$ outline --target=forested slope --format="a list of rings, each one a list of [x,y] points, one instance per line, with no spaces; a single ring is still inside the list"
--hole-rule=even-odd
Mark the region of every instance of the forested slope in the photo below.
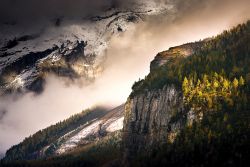
[[[178,120],[191,113],[195,119],[191,124],[189,119],[184,126],[174,138],[174,139],[159,147],[150,154],[137,154],[137,158],[134,159],[132,166],[225,166],[249,166],[250,151],[250,20],[247,23],[239,25],[228,31],[225,31],[220,35],[208,40],[202,44],[200,48],[196,49],[194,53],[187,57],[180,54],[170,59],[163,65],[156,69],[151,70],[150,74],[143,79],[134,84],[130,99],[135,99],[139,96],[148,95],[148,92],[160,91],[173,85],[182,93],[185,111],[176,115],[173,119]]]

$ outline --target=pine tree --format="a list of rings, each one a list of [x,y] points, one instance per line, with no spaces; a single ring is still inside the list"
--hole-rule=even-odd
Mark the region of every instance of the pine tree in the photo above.
[[[183,81],[183,82],[182,86],[184,95],[186,95],[188,93],[189,89],[188,90],[189,84],[189,82],[186,76]]]
[[[238,88],[239,84],[239,82],[237,78],[234,78],[233,82],[233,86],[236,90]]]
[[[223,84],[223,88],[224,90],[228,90],[230,83],[228,80],[224,79]]]
[[[242,86],[245,84],[245,81],[241,75],[239,82],[239,85]]]

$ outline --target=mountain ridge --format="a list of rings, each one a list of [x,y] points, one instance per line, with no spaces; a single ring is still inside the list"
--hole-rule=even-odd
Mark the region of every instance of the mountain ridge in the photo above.
[[[122,129],[123,115],[123,104],[111,110],[106,108],[101,107],[92,109],[85,110],[78,114],[76,114],[65,120],[42,130],[27,138],[19,144],[12,147],[7,151],[5,157],[2,161],[9,161],[14,159],[19,160],[42,159],[42,158],[51,157],[63,154],[75,148],[79,145],[83,145],[82,146],[90,144],[97,140],[103,138],[113,132],[118,131]],[[19,152],[20,154],[16,153]]]

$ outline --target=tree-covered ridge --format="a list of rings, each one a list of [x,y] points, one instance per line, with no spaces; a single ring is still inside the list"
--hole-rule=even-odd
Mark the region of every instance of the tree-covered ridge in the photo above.
[[[141,93],[147,90],[161,89],[164,85],[169,84],[174,84],[180,87],[185,76],[192,76],[195,78],[201,78],[205,74],[209,75],[215,72],[226,77],[231,80],[235,78],[235,77],[239,78],[241,76],[245,78],[247,87],[250,83],[250,41],[250,20],[247,23],[239,25],[231,30],[225,31],[220,35],[204,42],[202,46],[193,53],[193,54],[186,58],[181,56],[174,59],[169,60],[166,64],[150,72],[150,74],[143,79],[135,83],[132,88],[133,90],[131,96]]]
[[[167,85],[174,85],[182,91],[186,110],[187,111],[179,116],[188,118],[188,114],[192,113],[195,119],[191,124],[187,121],[185,127],[179,132],[174,141],[163,145],[154,150],[151,155],[140,155],[133,161],[132,166],[173,166],[177,167],[190,166],[194,167],[225,166],[237,166],[242,167],[249,166],[250,162],[250,79],[250,20],[245,24],[239,25],[231,30],[223,32],[222,34],[206,42],[193,54],[186,58],[182,57],[177,57],[169,61],[164,65],[153,71],[146,77],[133,85],[133,91],[130,97],[152,90],[157,90],[162,88]]]
[[[113,161],[117,159],[122,157],[121,147],[122,137],[122,133],[119,131],[115,132],[112,132],[112,133],[97,141],[96,141],[89,145],[83,146],[79,146],[73,150],[68,152],[65,154],[58,156],[50,157],[42,159],[30,160],[25,160],[13,161],[6,163],[2,162],[2,165],[0,161],[0,166],[7,167],[93,167],[106,166],[103,164],[108,164]],[[114,166],[121,166],[118,164]]]
[[[57,139],[63,135],[69,132],[86,123],[90,120],[104,116],[107,112],[108,110],[104,108],[96,108],[92,109],[89,109],[85,110],[78,114],[76,114],[67,119],[49,127],[45,129],[41,130],[37,132],[33,135],[24,139],[24,141],[17,145],[13,146],[6,152],[6,157],[2,160],[6,161],[33,159],[39,157],[40,152],[38,151],[52,143],[56,142]],[[49,151],[48,153],[45,154],[49,154]]]
[[[247,105],[247,96],[244,91],[245,81],[242,76],[239,79],[235,78],[231,81],[215,72],[212,76],[207,75],[203,75],[202,79],[196,79],[196,80],[192,77],[189,78],[185,77],[182,84],[182,90],[184,97],[184,102],[188,107],[193,108],[195,112],[203,113],[209,111],[217,111],[223,108],[228,107],[232,107],[238,104],[237,109],[238,109]],[[240,106],[241,103],[244,106]]]

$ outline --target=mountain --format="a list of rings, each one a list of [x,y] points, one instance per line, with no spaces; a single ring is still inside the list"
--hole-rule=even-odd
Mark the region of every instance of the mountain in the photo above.
[[[1,94],[30,90],[38,93],[43,90],[43,85],[47,75],[51,73],[55,74],[61,77],[72,78],[84,78],[88,83],[92,81],[102,73],[103,69],[103,63],[106,59],[105,55],[105,51],[109,45],[109,42],[112,37],[118,35],[123,32],[129,30],[136,24],[143,21],[146,21],[146,17],[153,15],[163,15],[174,11],[171,5],[158,5],[154,2],[147,1],[147,2],[139,1],[130,8],[110,8],[99,12],[98,14],[89,16],[82,16],[82,18],[59,17],[55,18],[48,18],[49,22],[43,23],[29,27],[28,25],[18,24],[10,24],[4,23],[0,25],[0,88]]]
[[[249,166],[249,149],[250,133],[249,129],[250,117],[250,108],[249,104],[250,96],[249,92],[250,80],[250,70],[249,66],[250,60],[250,20],[245,24],[239,25],[231,30],[224,32],[216,37],[199,42],[179,46],[158,54],[151,64],[151,70],[150,74],[133,85],[133,90],[125,106],[124,132],[124,146],[125,162],[133,166],[241,166]]]
[[[108,136],[114,132],[121,130],[123,126],[123,114],[124,104],[114,109],[110,110],[103,108],[97,108],[89,110],[85,110],[82,112],[71,117],[70,118],[58,123],[38,132],[31,136],[27,138],[21,143],[11,148],[7,151],[5,156],[4,161],[17,160],[22,160],[39,159],[48,157],[61,155],[75,149],[80,146],[86,147],[103,138]]]
[[[122,166],[243,166],[249,166],[250,130],[249,126],[250,120],[250,96],[249,92],[250,80],[250,20],[246,23],[239,25],[230,30],[212,38],[171,48],[166,51],[159,53],[151,63],[151,71],[145,78],[135,83],[125,105],[108,112],[96,120],[106,120],[105,117],[113,119],[110,115],[125,111],[113,120],[123,120],[124,115],[123,127],[121,131],[112,132],[96,141],[86,145],[81,145],[61,155],[53,155],[36,160],[23,157],[15,157],[15,155],[22,155],[27,153],[19,151],[29,146],[24,142],[14,147],[7,152],[5,159],[1,162],[3,166]],[[83,122],[76,125],[84,131],[88,129]],[[61,146],[70,144],[72,140],[65,135],[67,139]],[[86,142],[85,133],[79,132],[76,138],[83,137]],[[40,141],[32,137],[28,140]],[[101,131],[93,130],[94,134]],[[58,143],[62,140],[53,140]],[[76,127],[72,128],[78,132]],[[67,134],[70,130],[62,135]]]

